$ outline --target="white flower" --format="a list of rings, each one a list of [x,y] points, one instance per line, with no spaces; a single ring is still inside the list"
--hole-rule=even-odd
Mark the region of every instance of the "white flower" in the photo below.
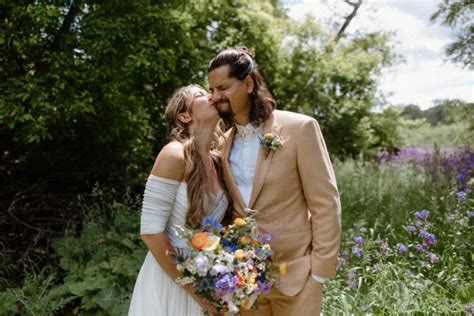
[[[220,240],[220,237],[214,235],[210,235],[208,240],[208,244],[204,247],[203,248],[204,251],[214,251],[219,244]]]
[[[222,264],[218,264],[213,266],[210,272],[211,275],[214,276],[218,274],[222,274],[227,272],[227,268],[223,265]]]

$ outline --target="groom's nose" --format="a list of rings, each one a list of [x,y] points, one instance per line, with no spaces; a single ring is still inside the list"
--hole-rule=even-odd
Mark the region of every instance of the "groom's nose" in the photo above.
[[[210,98],[214,104],[218,102],[219,101],[221,97],[219,92],[215,90],[211,92],[211,96]]]

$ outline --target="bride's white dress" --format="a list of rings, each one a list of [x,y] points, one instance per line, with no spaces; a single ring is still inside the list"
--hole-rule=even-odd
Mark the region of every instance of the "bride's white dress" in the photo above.
[[[190,315],[202,315],[202,309],[188,294],[165,273],[155,259],[149,250],[136,280],[128,315],[138,316],[157,315],[173,316]],[[186,183],[150,175],[146,184],[141,217],[141,234],[149,234],[165,232],[171,243],[176,248],[183,248],[185,245],[184,241],[177,238],[174,233],[173,225],[185,226],[185,217],[188,206]],[[220,222],[223,218],[228,205],[226,196],[222,193],[213,200],[206,201],[207,209],[212,210],[209,215]]]

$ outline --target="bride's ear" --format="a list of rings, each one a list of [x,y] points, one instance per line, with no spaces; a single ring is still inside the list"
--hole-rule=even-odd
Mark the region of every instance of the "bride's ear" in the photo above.
[[[253,78],[249,75],[247,75],[247,76],[244,80],[245,83],[247,88],[247,93],[250,94],[253,92],[254,88],[254,82]]]
[[[177,116],[178,120],[183,123],[186,124],[192,123],[191,122],[192,120],[188,112],[183,112],[185,113],[179,113]]]

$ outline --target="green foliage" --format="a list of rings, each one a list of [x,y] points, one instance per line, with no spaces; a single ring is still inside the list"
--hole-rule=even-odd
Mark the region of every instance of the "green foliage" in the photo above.
[[[303,23],[296,23],[285,40],[285,45],[280,49],[286,54],[274,91],[280,107],[313,116],[319,121],[330,152],[337,157],[357,156],[366,149],[377,146],[379,141],[371,130],[376,120],[370,110],[378,104],[379,96],[377,79],[382,68],[390,65],[396,58],[390,51],[389,43],[390,35],[381,33],[373,33],[361,35],[338,44],[333,43],[333,33],[325,32],[312,18],[307,18]]]
[[[435,177],[429,173],[420,173],[420,170],[409,165],[394,165],[381,168],[365,167],[347,161],[343,164],[336,164],[336,172],[341,191],[343,210],[343,234],[339,272],[336,279],[328,282],[325,289],[325,298],[323,302],[323,312],[331,315],[348,314],[420,314],[461,314],[465,304],[471,303],[474,292],[474,281],[472,271],[473,259],[471,253],[473,237],[470,233],[472,229],[472,213],[468,215],[474,203],[471,190],[467,192],[464,200],[455,197],[456,183],[447,178],[434,181]],[[427,252],[415,251],[415,244],[420,243],[418,232],[411,233],[406,230],[407,225],[416,226],[415,210],[430,209],[428,230],[436,236],[436,242],[430,249],[439,259],[438,263],[427,261]],[[403,252],[398,251],[398,244],[404,244],[407,250]],[[354,252],[352,247],[357,247],[362,251],[358,257]],[[353,182],[352,174],[356,174],[355,178],[365,180]],[[365,202],[360,201],[367,195]],[[396,186],[404,186],[397,190]]]
[[[73,297],[63,297],[61,292],[59,292],[53,288],[58,281],[55,274],[50,274],[45,270],[38,275],[32,274],[26,274],[24,279],[23,288],[8,289],[4,292],[0,294],[0,314],[7,315],[18,313],[22,315],[51,315],[59,311],[67,304],[75,298]]]
[[[145,249],[139,237],[139,208],[140,200],[125,195],[121,202],[108,200],[107,193],[97,190],[95,192],[96,202],[84,206],[87,216],[84,222],[84,229],[79,237],[68,235],[64,238],[55,242],[53,247],[59,259],[59,264],[64,272],[63,284],[56,288],[65,297],[80,297],[79,307],[83,314],[94,314],[106,312],[111,315],[126,314],[128,303],[137,275],[140,266],[144,258]]]
[[[441,20],[441,24],[448,26],[454,29],[456,35],[456,39],[446,47],[445,53],[453,62],[472,69],[474,64],[474,53],[473,49],[474,39],[474,25],[472,17],[474,12],[474,3],[470,0],[441,0],[438,5],[438,9],[431,17],[432,22]]]
[[[399,127],[400,141],[400,146],[404,146],[408,147],[417,146],[431,148],[436,144],[440,146],[453,147],[470,147],[474,146],[473,139],[474,134],[470,131],[468,123],[464,122],[460,122],[448,125],[440,125],[433,127],[428,124],[423,120],[414,121],[408,120],[402,120]]]

